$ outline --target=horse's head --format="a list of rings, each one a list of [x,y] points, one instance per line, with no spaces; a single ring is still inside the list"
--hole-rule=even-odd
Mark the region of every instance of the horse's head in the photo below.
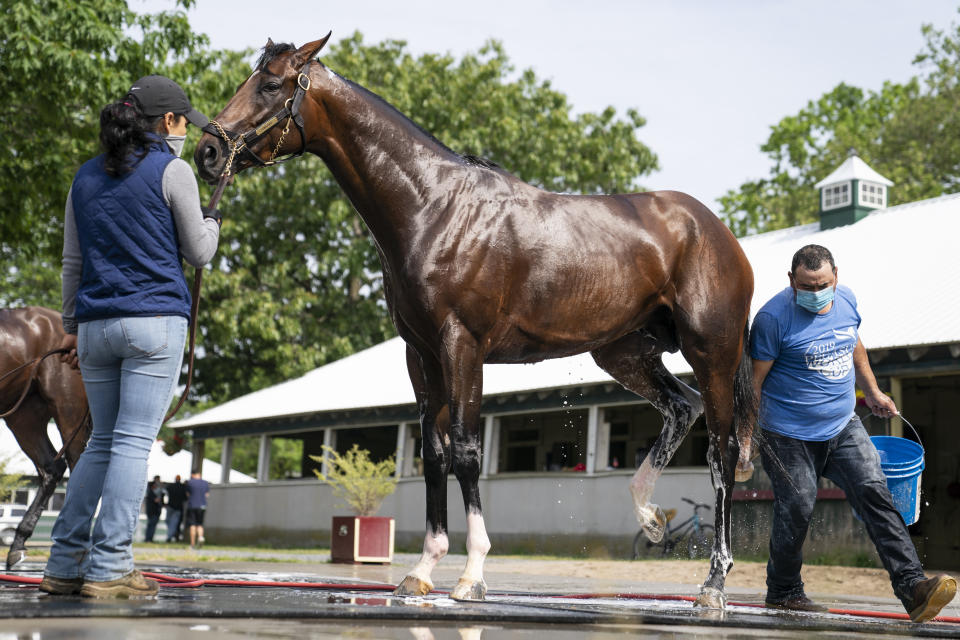
[[[329,32],[325,37],[306,44],[298,49],[290,44],[275,44],[269,39],[255,70],[240,87],[224,108],[206,128],[193,156],[201,178],[210,183],[216,182],[225,169],[233,175],[250,166],[271,164],[280,156],[303,153],[307,143],[301,102],[310,86],[309,65],[331,36]]]

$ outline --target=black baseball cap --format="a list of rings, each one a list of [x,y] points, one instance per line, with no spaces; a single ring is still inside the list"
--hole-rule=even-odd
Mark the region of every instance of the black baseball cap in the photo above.
[[[198,127],[202,128],[209,123],[209,119],[193,108],[184,91],[176,82],[164,76],[158,75],[150,75],[141,78],[132,85],[128,93],[128,97],[132,97],[136,100],[144,114],[150,116],[158,116],[169,112],[185,115],[189,122]]]

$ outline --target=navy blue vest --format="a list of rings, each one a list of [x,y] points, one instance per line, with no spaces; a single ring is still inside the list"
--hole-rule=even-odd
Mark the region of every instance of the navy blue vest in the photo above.
[[[76,317],[79,322],[102,318],[132,316],[179,315],[189,318],[191,302],[180,261],[179,245],[173,214],[162,195],[162,177],[167,165],[175,158],[163,140],[158,137],[144,158],[129,172],[120,177],[112,177],[105,173],[103,155],[85,163],[75,176],[71,194],[82,258],[82,274],[76,300]]]

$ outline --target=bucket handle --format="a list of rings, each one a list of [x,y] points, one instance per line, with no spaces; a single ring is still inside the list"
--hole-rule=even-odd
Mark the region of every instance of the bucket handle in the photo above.
[[[897,414],[901,421],[908,425],[913,432],[917,439],[917,440],[921,447],[923,447],[922,441],[920,438],[919,434],[912,424],[904,418],[902,414]]]

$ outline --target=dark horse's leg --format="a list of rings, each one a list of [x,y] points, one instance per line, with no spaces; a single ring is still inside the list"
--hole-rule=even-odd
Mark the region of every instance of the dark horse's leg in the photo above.
[[[718,340],[705,337],[724,333],[701,330],[695,334],[687,333],[683,353],[693,369],[703,395],[709,439],[708,459],[715,496],[715,534],[711,557],[710,572],[694,605],[722,609],[725,605],[725,577],[733,565],[731,542],[731,509],[735,470],[739,456],[738,432],[743,433],[741,426],[744,422],[752,423],[753,387],[751,362],[747,353],[747,332],[742,324],[739,334],[725,333],[729,336],[739,335],[739,340]]]
[[[13,433],[25,454],[33,461],[40,478],[40,488],[17,528],[14,540],[7,554],[6,567],[10,569],[23,560],[26,555],[25,543],[31,536],[46,504],[62,478],[67,466],[64,460],[55,460],[56,452],[47,436],[46,429],[51,416],[46,403],[36,394],[32,394],[25,399],[17,412],[6,418],[7,424]]]
[[[481,455],[479,425],[482,390],[482,361],[472,337],[458,326],[448,326],[442,334],[444,361],[437,364],[430,355],[420,354],[408,346],[408,367],[422,409],[423,451],[427,492],[427,534],[421,559],[394,592],[401,595],[428,593],[432,586],[430,577],[433,567],[448,551],[446,497],[447,475],[452,464],[463,494],[467,523],[467,562],[463,573],[451,594],[452,598],[462,600],[483,600],[487,588],[483,580],[483,563],[490,546],[483,520],[478,487]],[[438,367],[441,378],[437,380]]]
[[[662,539],[666,522],[665,514],[658,505],[650,503],[656,482],[702,411],[700,395],[668,372],[660,359],[665,347],[647,332],[635,332],[592,352],[596,363],[627,389],[647,399],[663,416],[664,426],[655,443],[633,477],[630,487],[637,519],[648,538],[655,543]]]
[[[449,392],[450,424],[453,458],[453,469],[460,485],[466,514],[467,534],[467,561],[463,572],[451,593],[451,598],[457,600],[484,600],[486,587],[483,577],[483,565],[490,546],[483,519],[479,491],[479,480],[481,464],[481,442],[479,429],[482,398],[482,360],[475,339],[464,327],[450,323],[442,334],[444,349],[442,363],[445,385]]]
[[[424,358],[408,344],[407,349],[408,371],[416,396],[421,418],[422,452],[426,490],[426,533],[421,558],[394,591],[395,595],[425,595],[433,589],[431,574],[434,567],[448,553],[449,545],[447,523],[447,479],[451,463],[449,428],[449,413],[444,398],[441,366],[428,355]]]

